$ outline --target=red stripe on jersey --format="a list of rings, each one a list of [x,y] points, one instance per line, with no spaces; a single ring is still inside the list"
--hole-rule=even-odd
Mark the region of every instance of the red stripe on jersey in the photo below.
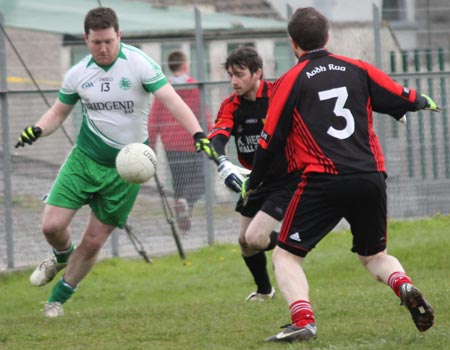
[[[240,102],[236,94],[233,94],[223,101],[220,107],[213,127],[208,136],[209,139],[221,134],[229,138],[234,125],[234,113],[239,106]]]
[[[329,56],[352,64],[362,69],[368,73],[370,79],[385,89],[396,95],[405,99],[412,103],[416,100],[416,91],[411,89],[407,98],[403,95],[404,87],[400,85],[395,82],[385,73],[374,66],[370,65],[363,61],[354,59],[351,58],[333,54]]]
[[[297,161],[296,153],[298,152],[298,147],[297,147],[294,139],[290,137],[288,137],[286,141],[285,152],[287,161],[288,173],[290,173],[296,169],[300,169],[302,168],[302,164],[298,162]]]
[[[369,98],[366,106],[368,125],[368,131],[369,135],[368,135],[370,147],[376,163],[377,171],[382,172],[386,171],[384,163],[384,157],[382,151],[381,146],[377,137],[375,134],[373,127],[373,115],[372,111],[370,98]]]
[[[285,106],[286,102],[290,95],[292,88],[296,81],[298,76],[309,61],[305,61],[298,64],[279,78],[275,83],[272,89],[272,94],[269,100],[269,105],[266,122],[264,126],[263,133],[270,136],[267,140],[267,142],[262,136],[259,141],[259,145],[264,149],[267,149],[270,142],[270,137],[274,134],[280,117]]]
[[[338,172],[332,160],[324,154],[322,150],[312,136],[297,109],[294,109],[294,113],[292,125],[292,132],[288,138],[288,144],[293,145],[287,150],[292,153],[287,153],[288,165],[289,171],[300,170],[306,166],[303,173],[314,172],[318,172],[332,174],[337,174]]]

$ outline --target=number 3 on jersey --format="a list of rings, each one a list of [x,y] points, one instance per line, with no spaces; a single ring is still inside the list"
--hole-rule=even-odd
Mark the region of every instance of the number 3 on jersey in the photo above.
[[[320,101],[337,98],[333,111],[336,117],[342,117],[346,120],[346,124],[345,128],[338,130],[331,126],[327,129],[327,134],[339,139],[345,139],[349,137],[354,133],[355,129],[355,123],[354,118],[350,110],[344,107],[346,101],[348,97],[348,92],[346,87],[341,87],[333,89],[318,92]]]

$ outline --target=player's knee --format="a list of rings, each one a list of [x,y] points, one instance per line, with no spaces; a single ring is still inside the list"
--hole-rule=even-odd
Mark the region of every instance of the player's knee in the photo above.
[[[245,237],[239,237],[238,242],[242,250],[245,250],[249,248],[246,240]]]
[[[250,256],[254,255],[260,251],[259,249],[255,249],[251,247],[246,239],[243,238],[239,240],[239,242],[243,256]]]
[[[269,242],[269,241],[268,237],[264,237],[260,235],[254,234],[247,234],[246,237],[246,241],[249,248],[253,250],[265,250],[265,247],[266,249]]]
[[[53,220],[44,220],[42,224],[42,231],[46,238],[50,240],[59,236],[64,232],[65,228],[57,222]]]

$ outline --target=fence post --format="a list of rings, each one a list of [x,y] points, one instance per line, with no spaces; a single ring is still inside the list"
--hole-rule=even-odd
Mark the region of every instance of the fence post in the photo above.
[[[396,71],[396,58],[395,53],[394,51],[390,51],[390,67],[391,73],[395,73]]]
[[[420,152],[421,170],[422,177],[424,180],[427,176],[426,164],[425,143],[424,129],[423,112],[418,110],[418,120],[419,126],[418,124],[419,142],[420,147],[419,150]],[[415,72],[420,72],[420,53],[418,49],[414,49],[414,62]],[[422,92],[420,76],[416,80],[416,87],[417,91]]]
[[[289,62],[291,67],[295,66],[297,62],[297,59],[292,51],[289,46],[288,50],[289,60]],[[293,7],[289,4],[287,4],[287,18],[288,22],[289,20],[293,14]]]
[[[380,29],[381,31],[380,11],[378,7],[374,4],[372,5],[373,13],[373,23],[374,35],[375,57],[375,64],[378,68],[382,69],[381,50],[381,40]]]
[[[447,107],[446,79],[442,76],[440,79],[440,89],[442,112],[441,110],[442,116],[442,122],[443,126],[442,130],[444,143],[445,161],[445,174],[446,178],[450,178],[450,158],[449,135]],[[438,50],[438,55],[439,71],[443,72],[445,70],[444,57],[444,51],[441,47]]]
[[[115,229],[114,229],[111,235],[111,253],[113,257],[118,257],[120,256],[119,245],[119,239],[118,232],[117,228]]]
[[[408,176],[412,178],[415,172],[414,162],[413,147],[412,134],[412,130],[411,123],[407,121],[406,126],[406,138],[407,144],[406,151],[407,149],[408,169]],[[402,63],[402,69],[403,73],[407,73],[409,69],[408,68],[408,51],[401,51]],[[409,83],[408,79],[404,79],[403,85],[408,87]]]
[[[0,35],[0,98],[2,121],[2,146],[3,150],[4,192],[5,231],[6,237],[6,245],[7,267],[10,268],[14,268],[14,252],[12,206],[13,208],[11,176],[12,172],[10,148],[9,129],[8,100],[7,89],[6,51],[5,46],[4,35]],[[0,11],[0,24],[4,30],[4,18],[2,13]]]
[[[437,149],[436,132],[436,128],[435,117],[433,112],[429,112],[430,124],[431,143],[432,157],[432,167],[434,180],[438,178],[438,168]],[[432,72],[433,69],[432,64],[432,56],[431,51],[428,47],[425,51],[426,65],[427,72]],[[433,89],[433,79],[430,77],[428,77],[427,80],[428,91],[426,93],[430,96],[434,96]]]
[[[199,87],[200,91],[201,124],[204,131],[208,130],[208,123],[206,119],[206,97],[204,81],[205,81],[204,67],[205,67],[203,31],[201,20],[201,12],[195,5],[194,9],[195,13],[195,27],[196,49],[197,72],[200,83]],[[209,169],[209,162],[204,161],[205,187],[206,188],[205,195],[205,211],[207,223],[207,228],[208,244],[213,245],[215,238],[214,231],[213,202],[213,190],[214,188],[212,175]]]
[[[380,32],[381,24],[380,17],[381,19],[379,7],[374,4],[372,5],[373,17],[373,25],[374,39],[375,61],[375,66],[381,69],[382,68],[381,55],[381,39]],[[377,132],[378,138],[382,148],[386,148],[385,118],[379,119]]]
[[[395,51],[390,51],[390,69],[391,73],[396,73],[396,60]],[[392,131],[392,136],[396,138],[398,137],[398,122],[392,119],[391,123],[392,127],[391,133]]]

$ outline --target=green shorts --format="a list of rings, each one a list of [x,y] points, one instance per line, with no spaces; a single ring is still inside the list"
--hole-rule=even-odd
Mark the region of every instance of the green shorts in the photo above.
[[[124,181],[119,175],[115,167],[107,167],[99,164],[76,147],[74,147],[60,170],[48,196],[46,203],[55,206],[76,210],[87,204],[91,207],[92,211],[95,215],[102,223],[115,226],[121,228],[125,226],[128,216],[132,209],[136,200],[140,188],[140,184],[130,184]]]

